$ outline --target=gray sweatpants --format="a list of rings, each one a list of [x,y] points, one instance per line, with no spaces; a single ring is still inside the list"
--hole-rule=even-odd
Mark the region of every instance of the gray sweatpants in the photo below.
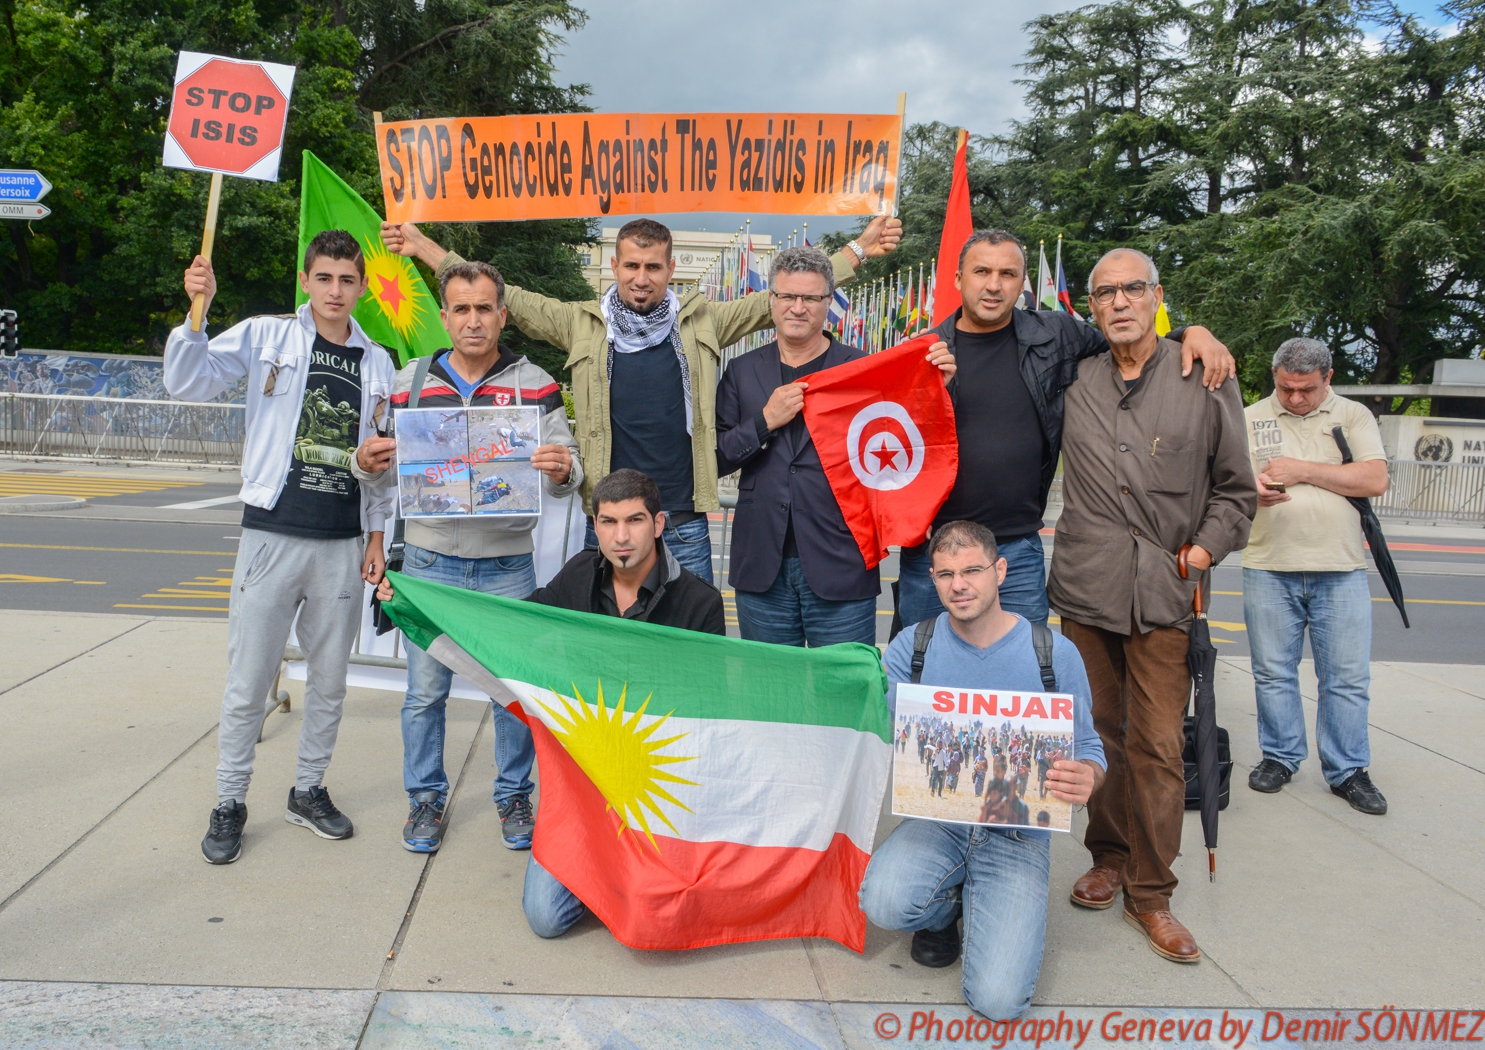
[[[229,668],[219,727],[218,799],[245,802],[269,690],[277,673],[297,610],[297,639],[306,654],[308,669],[295,786],[306,791],[320,784],[332,756],[343,708],[349,654],[360,622],[363,583],[360,575],[363,544],[360,538],[321,541],[243,528],[229,603]]]

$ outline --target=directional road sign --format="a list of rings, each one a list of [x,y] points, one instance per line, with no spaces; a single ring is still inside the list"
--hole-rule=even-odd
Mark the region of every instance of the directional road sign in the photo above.
[[[18,204],[0,200],[0,218],[13,219],[41,219],[51,214],[50,209],[44,205],[36,204]]]
[[[40,172],[33,170],[0,169],[0,202],[27,203],[37,203],[52,189],[52,185]]]

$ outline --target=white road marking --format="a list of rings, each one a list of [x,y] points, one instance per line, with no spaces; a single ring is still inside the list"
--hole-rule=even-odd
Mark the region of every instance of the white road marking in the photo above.
[[[239,495],[234,495],[219,497],[203,500],[179,503],[163,506],[157,509],[175,509],[188,510],[209,508],[239,501]]]

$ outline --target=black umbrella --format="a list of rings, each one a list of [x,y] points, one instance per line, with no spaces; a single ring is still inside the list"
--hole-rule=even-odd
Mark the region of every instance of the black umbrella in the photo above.
[[[1360,514],[1362,530],[1373,557],[1380,578],[1401,615],[1405,628],[1410,628],[1400,578],[1392,558],[1380,523],[1368,498],[1359,496],[1346,497]],[[1331,433],[1342,455],[1342,465],[1351,463],[1353,459],[1351,451],[1340,426],[1335,426]]]
[[[1191,626],[1187,661],[1193,684],[1197,778],[1204,841],[1209,853],[1209,879],[1215,882],[1215,850],[1217,841],[1220,798],[1220,771],[1218,757],[1218,734],[1215,716],[1215,689],[1214,682],[1217,652],[1211,641],[1200,579],[1194,595],[1195,616]],[[1178,567],[1182,579],[1188,578],[1188,558],[1190,544],[1179,550]]]

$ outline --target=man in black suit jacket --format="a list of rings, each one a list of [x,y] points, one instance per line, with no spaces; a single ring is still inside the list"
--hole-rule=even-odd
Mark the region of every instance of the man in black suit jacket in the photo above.
[[[834,288],[833,267],[823,251],[803,246],[777,252],[770,268],[770,304],[778,339],[731,361],[716,393],[719,475],[742,469],[732,536],[729,580],[735,592],[741,637],[783,644],[816,646],[849,641],[876,644],[876,601],[880,588],[878,571],[867,568],[831,490],[801,413],[809,375],[865,356],[823,330]],[[953,359],[945,347],[928,356],[948,377],[954,373]]]

